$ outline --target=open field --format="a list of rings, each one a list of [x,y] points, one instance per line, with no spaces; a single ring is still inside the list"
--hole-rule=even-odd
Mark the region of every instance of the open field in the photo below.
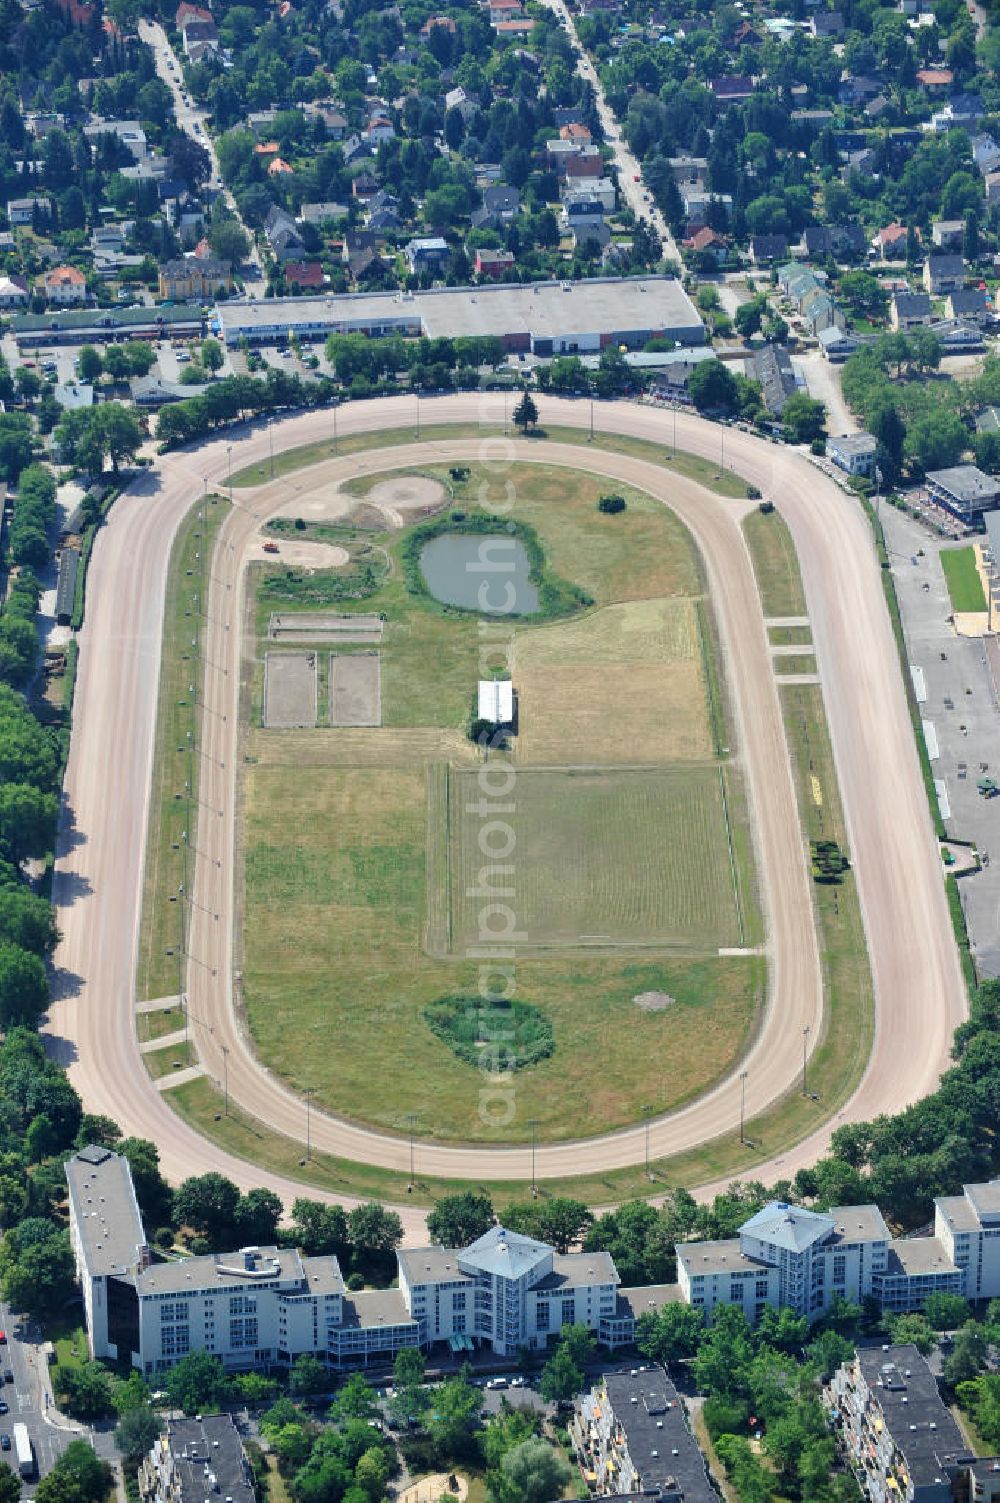
[[[758,509],[748,513],[743,523],[744,532],[751,554],[765,617],[783,617],[802,616],[806,614],[805,600],[794,545],[786,523],[777,512],[763,513]]]
[[[983,612],[987,611],[987,601],[981,578],[977,568],[975,549],[970,545],[958,548],[942,548],[939,555],[953,609],[956,613]]]
[[[143,916],[136,990],[138,1001],[181,992],[179,945],[182,935],[182,905],[166,900],[184,884],[189,864],[186,844],[196,840],[200,759],[193,750],[199,739],[201,714],[197,701],[202,665],[190,641],[201,642],[206,586],[203,566],[229,506],[214,495],[205,502],[197,502],[179,528],[170,559],[163,630],[163,656],[158,697],[156,746],[152,782],[143,893]]]
[[[640,1101],[660,1110],[689,1099],[730,1067],[747,1043],[763,997],[764,964],[757,956],[718,956],[760,932],[743,790],[715,761],[704,670],[716,660],[704,641],[697,609],[704,604],[701,562],[685,528],[642,492],[628,490],[626,514],[608,517],[597,511],[601,480],[546,465],[514,465],[507,474],[518,495],[514,515],[535,529],[552,571],[588,589],[596,607],[556,621],[493,622],[488,639],[513,666],[519,701],[516,817],[518,917],[529,938],[518,950],[517,995],[543,1009],[556,1034],[555,1054],[518,1075],[518,1119],[506,1130],[482,1123],[477,1107],[484,1077],[432,1034],[422,1010],[445,996],[475,991],[477,970],[462,952],[477,939],[478,908],[465,895],[483,864],[476,821],[461,812],[478,797],[473,775],[481,756],[462,734],[480,672],[483,634],[475,614],[452,611],[408,590],[398,561],[406,533],[383,534],[390,574],[359,608],[385,617],[380,654],[383,728],[249,733],[245,784],[245,900],[243,988],[248,1025],[262,1059],[294,1087],[315,1086],[318,1100],[345,1117],[394,1129],[408,1111],[420,1112],[420,1133],[446,1140],[521,1142],[526,1114],[537,1118],[539,1141],[576,1135],[584,1106],[594,1129],[633,1121]],[[506,498],[475,465],[467,481],[454,483],[457,506]],[[338,675],[370,665],[373,656],[351,653],[333,658],[330,706],[339,718]],[[272,618],[260,591],[249,609],[262,647]],[[634,999],[645,992],[664,992],[672,1001],[660,1012],[643,1012]]]
[[[307,727],[316,725],[318,692],[317,658],[314,652],[267,652],[265,659],[263,706],[263,724],[270,729]]]
[[[518,770],[511,799],[515,811],[506,817],[516,842],[509,857],[512,901],[527,951],[559,948],[612,949],[678,948],[705,952],[742,943],[739,907],[731,866],[721,769],[713,765],[635,769],[573,768]],[[477,774],[453,773],[448,797],[452,944],[457,954],[477,944],[483,899],[479,894],[484,857],[480,844],[483,820],[477,809]]]
[[[330,724],[339,727],[368,727],[381,725],[380,656],[377,652],[351,655],[331,655],[329,665]]]

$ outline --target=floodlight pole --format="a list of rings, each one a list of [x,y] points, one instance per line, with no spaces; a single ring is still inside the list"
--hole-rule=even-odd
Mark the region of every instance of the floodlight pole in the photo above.
[[[746,1141],[745,1134],[745,1094],[748,1072],[745,1070],[740,1073],[740,1141],[741,1145],[745,1145]]]

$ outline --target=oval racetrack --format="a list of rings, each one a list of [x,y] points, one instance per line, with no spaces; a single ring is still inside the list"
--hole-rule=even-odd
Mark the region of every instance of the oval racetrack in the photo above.
[[[592,446],[497,438],[447,438],[332,460],[253,490],[241,490],[219,533],[212,569],[206,634],[201,801],[189,936],[192,1033],[206,1072],[220,1080],[227,1048],[229,1096],[251,1113],[294,1138],[304,1137],[304,1105],[257,1062],[233,1014],[231,938],[237,671],[225,676],[211,664],[235,663],[246,548],[260,521],[314,483],[332,484],[349,474],[435,460],[539,461],[581,468],[641,487],[670,504],[693,531],[704,555],[717,614],[753,806],[757,861],[768,932],[769,996],[758,1037],[744,1062],[748,1119],[798,1082],[803,1027],[818,1037],[823,1003],[806,859],[760,605],[739,523],[740,508],[648,461]],[[234,469],[267,456],[268,436],[240,428],[195,450],[163,457],[115,505],[92,556],[54,890],[62,938],[55,960],[60,973],[46,1036],[91,1111],[114,1116],[125,1133],[153,1139],[170,1180],[216,1168],[245,1188],[267,1183],[287,1201],[309,1190],[230,1156],[177,1118],[144,1069],[134,1030],[134,991],[166,571],[175,528],[206,485],[224,490],[231,446]],[[841,787],[874,979],[877,1010],[875,1044],[864,1079],[837,1119],[753,1173],[764,1181],[793,1173],[823,1153],[834,1125],[897,1110],[933,1089],[966,1006],[965,991],[871,532],[860,507],[797,452],[679,413],[675,421],[678,447],[716,459],[724,430],[726,462],[773,500],[791,529],[798,552]],[[678,1152],[737,1128],[739,1089],[732,1075],[690,1105],[650,1125],[652,1156]],[[537,1148],[538,1178],[615,1168],[642,1160],[645,1129],[641,1126],[600,1138]],[[420,1144],[420,1173],[475,1179],[528,1179],[530,1150]],[[311,1140],[316,1150],[407,1171],[408,1143],[314,1111]],[[624,402],[595,407],[595,430],[669,443],[675,417]],[[422,423],[502,423],[505,397],[477,394],[421,402]],[[339,433],[378,431],[414,423],[415,400],[395,397],[340,408]],[[275,448],[285,449],[331,437],[332,413],[322,410],[285,419],[272,429]],[[581,428],[581,404],[542,398],[542,424]],[[408,1240],[425,1237],[422,1211],[401,1210]]]

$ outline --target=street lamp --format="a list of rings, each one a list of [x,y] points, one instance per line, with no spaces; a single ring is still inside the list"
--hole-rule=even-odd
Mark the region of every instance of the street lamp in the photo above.
[[[741,1145],[745,1145],[746,1141],[745,1134],[745,1094],[748,1072],[745,1070],[739,1074],[740,1086],[740,1141]]]
[[[802,1033],[802,1092],[803,1096],[807,1096],[807,1043],[810,1030],[810,1025],[804,1025]]]
[[[221,1050],[223,1057],[224,1091],[224,1115],[228,1116],[228,1059],[230,1052],[230,1048],[225,1045],[221,1045]]]
[[[531,1118],[528,1123],[531,1133],[531,1193],[533,1198],[537,1198],[536,1169],[536,1130],[538,1123],[537,1119]]]
[[[412,1193],[415,1185],[415,1163],[414,1130],[418,1115],[412,1112],[403,1117],[408,1129],[409,1139],[409,1176],[408,1193]]]
[[[233,489],[231,460],[233,444],[227,445],[227,456],[228,484],[230,504],[232,507],[233,501]]]
[[[641,1113],[644,1119],[645,1153],[645,1173],[648,1181],[652,1178],[650,1170],[650,1119],[653,1109],[652,1105],[646,1104],[641,1107]]]
[[[309,1087],[304,1089],[304,1094],[306,1106],[306,1160],[308,1163],[311,1159],[311,1100],[314,1093],[314,1088]]]

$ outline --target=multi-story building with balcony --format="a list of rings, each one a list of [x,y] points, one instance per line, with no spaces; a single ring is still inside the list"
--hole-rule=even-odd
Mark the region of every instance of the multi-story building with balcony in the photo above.
[[[662,1368],[657,1366],[606,1374],[597,1388],[579,1398],[570,1430],[586,1484],[600,1496],[644,1496],[659,1503],[718,1503],[718,1497],[709,1480],[705,1459],[689,1429],[685,1409],[676,1388]]]
[[[937,1385],[925,1359],[912,1344],[859,1349],[854,1358],[836,1371],[824,1393],[830,1419],[862,1490],[871,1503],[953,1503],[952,1477],[968,1470],[969,1451],[956,1422],[940,1398]]]

